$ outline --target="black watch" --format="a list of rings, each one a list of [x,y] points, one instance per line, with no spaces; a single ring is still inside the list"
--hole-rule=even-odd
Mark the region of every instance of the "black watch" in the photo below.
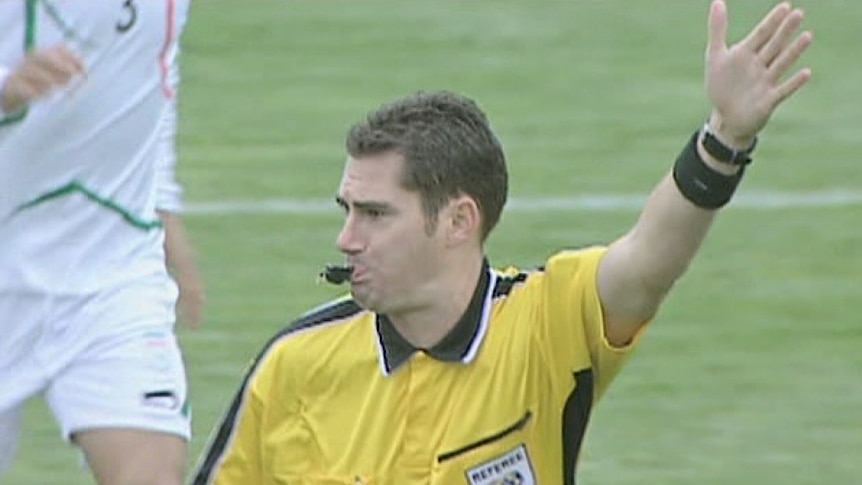
[[[752,160],[751,155],[757,144],[757,139],[756,137],[750,146],[743,150],[737,150],[727,146],[719,140],[711,131],[707,122],[702,129],[702,145],[705,151],[717,160],[721,162],[736,166],[744,166],[750,164]]]

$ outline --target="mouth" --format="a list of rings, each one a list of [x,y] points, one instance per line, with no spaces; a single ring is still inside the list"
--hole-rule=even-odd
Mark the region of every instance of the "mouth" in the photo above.
[[[350,275],[350,284],[356,284],[361,283],[365,278],[367,274],[367,271],[352,264],[351,266],[352,271]]]

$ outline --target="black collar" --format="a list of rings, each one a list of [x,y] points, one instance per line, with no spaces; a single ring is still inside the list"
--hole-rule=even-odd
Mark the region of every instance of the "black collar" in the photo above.
[[[455,326],[440,342],[428,349],[417,348],[401,336],[386,316],[378,314],[376,318],[376,325],[380,354],[380,362],[385,374],[389,375],[409,359],[415,351],[424,352],[438,360],[449,362],[461,362],[468,365],[475,356],[487,330],[493,286],[492,281],[494,276],[486,259],[483,264],[479,280],[468,307]]]

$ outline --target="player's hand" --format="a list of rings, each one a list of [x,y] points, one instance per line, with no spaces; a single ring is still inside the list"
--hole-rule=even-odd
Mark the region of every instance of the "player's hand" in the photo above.
[[[807,31],[798,34],[804,15],[802,10],[793,8],[789,2],[783,2],[774,7],[743,40],[729,47],[726,43],[728,20],[727,8],[724,0],[713,0],[709,17],[709,40],[706,53],[705,81],[708,96],[714,108],[710,121],[711,127],[725,143],[740,148],[748,147],[758,133],[765,125],[777,106],[807,83],[811,76],[811,70],[806,68],[801,69],[789,76],[784,77],[812,42],[812,34]]]
[[[2,103],[3,111],[7,113],[15,113],[26,109],[31,103],[44,97],[58,89],[69,85],[77,76],[84,75],[86,70],[83,60],[66,47],[61,45],[53,47],[35,50],[27,54],[24,60],[8,77],[2,87]]]

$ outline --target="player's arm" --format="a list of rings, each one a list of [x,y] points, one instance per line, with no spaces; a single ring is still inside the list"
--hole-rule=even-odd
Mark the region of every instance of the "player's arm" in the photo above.
[[[156,167],[157,208],[165,229],[165,247],[166,263],[179,288],[178,312],[179,320],[192,328],[198,328],[203,323],[205,300],[205,289],[197,261],[197,255],[182,218],[183,202],[183,189],[176,177],[177,154],[176,149],[176,138],[178,121],[177,100],[180,84],[179,58],[181,57],[178,38],[167,53],[169,69],[164,79],[165,85],[163,90],[168,104],[162,115],[160,125],[158,155]],[[182,31],[186,21],[188,4],[184,3],[178,11],[177,31]]]
[[[181,215],[166,211],[160,210],[159,214],[165,227],[165,253],[167,266],[179,289],[178,310],[179,321],[194,329],[198,328],[203,324],[206,295],[205,287],[198,267],[196,253],[183,221]]]
[[[49,95],[56,90],[66,86],[76,77],[85,74],[86,70],[83,60],[63,45],[53,47],[33,50],[29,53],[19,65],[12,68],[0,66],[0,119],[13,116],[27,109],[30,104]]]
[[[167,267],[179,287],[178,316],[180,321],[192,328],[199,328],[203,323],[206,294],[202,276],[198,268],[197,257],[195,249],[182,218],[183,202],[183,190],[176,178],[176,152],[175,147],[176,125],[176,106],[175,97],[165,111],[162,123],[160,146],[156,169],[157,209],[165,229],[165,239],[164,246]]]
[[[734,179],[739,168],[719,161],[705,152],[700,136],[689,153],[683,152],[689,168],[697,166],[710,172],[710,179],[719,183],[700,193],[691,191],[703,180],[684,175],[678,183],[671,174],[666,176],[651,193],[635,226],[626,234],[612,244],[599,266],[597,279],[608,339],[613,345],[623,345],[633,338],[640,326],[655,314],[661,302],[676,280],[685,272],[707,233],[717,212],[710,200],[723,191],[728,199],[735,186]],[[710,33],[706,59],[705,82],[713,110],[709,120],[710,129],[724,145],[739,150],[749,148],[778,105],[804,85],[810,77],[810,70],[803,69],[783,80],[785,75],[811,42],[811,33],[796,35],[804,14],[784,3],[777,6],[740,42],[730,47],[726,46],[727,12],[723,0],[713,0],[709,18]],[[680,190],[686,188],[686,195]]]

